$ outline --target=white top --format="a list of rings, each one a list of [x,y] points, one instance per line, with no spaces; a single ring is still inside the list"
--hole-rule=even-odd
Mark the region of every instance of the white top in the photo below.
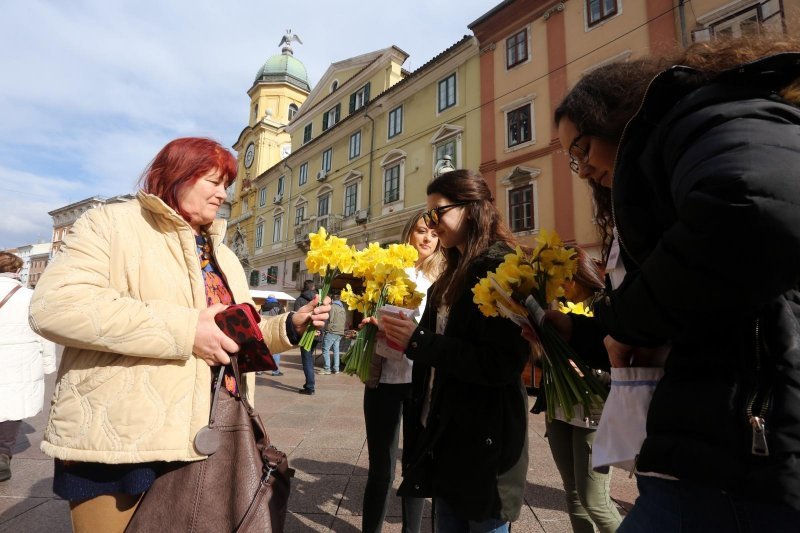
[[[384,359],[379,383],[394,384],[412,383],[412,362],[404,354],[401,359],[396,360],[392,359]],[[427,296],[427,291],[432,283],[422,272],[413,267],[405,270],[411,280],[415,282],[418,291],[422,292],[424,296],[420,305],[419,310],[420,317],[424,312]]]
[[[21,288],[10,297],[0,310],[0,364],[3,368],[0,372],[0,421],[20,420],[34,416],[42,410],[44,397],[44,374],[55,372],[56,368],[55,345],[51,342],[41,338],[32,331],[28,319],[28,311],[33,290],[26,288]],[[14,288],[19,286],[20,282],[4,273],[0,277],[0,301]]]

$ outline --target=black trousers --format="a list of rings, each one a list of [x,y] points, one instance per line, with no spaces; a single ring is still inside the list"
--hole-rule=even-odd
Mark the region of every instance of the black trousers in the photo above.
[[[399,431],[401,419],[407,416],[404,403],[411,395],[411,384],[388,384],[380,383],[376,389],[365,387],[364,402],[364,411],[369,459],[369,467],[363,502],[362,533],[380,533],[385,519],[389,501],[389,495],[394,479],[399,440]],[[421,527],[424,498],[402,498],[403,526],[402,533],[418,533]]]
[[[19,429],[21,425],[21,420],[10,420],[6,421],[0,422],[0,454],[4,454],[10,457],[12,456],[12,451],[16,442]]]

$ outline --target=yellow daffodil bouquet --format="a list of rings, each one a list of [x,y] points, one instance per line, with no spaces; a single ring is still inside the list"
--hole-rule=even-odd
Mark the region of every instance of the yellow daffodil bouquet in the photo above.
[[[333,279],[341,273],[349,273],[353,270],[355,249],[347,244],[346,239],[337,237],[333,235],[328,235],[325,227],[320,227],[317,233],[309,233],[310,247],[305,260],[308,272],[318,274],[323,278],[319,302],[322,303],[329,293]],[[310,351],[316,335],[315,328],[309,323],[298,345]]]
[[[414,266],[418,257],[416,249],[406,244],[392,244],[385,248],[374,242],[355,254],[352,274],[364,281],[364,289],[362,293],[355,293],[349,283],[341,294],[341,300],[352,310],[357,310],[363,314],[364,318],[372,317],[383,306],[388,304],[406,308],[417,308],[425,295],[416,290],[416,284],[409,279],[405,269]],[[364,382],[368,381],[371,362],[375,348],[377,327],[371,323],[361,328],[343,358],[346,365],[344,372],[350,375],[356,374]]]
[[[536,247],[529,254],[518,246],[514,253],[508,254],[495,271],[479,281],[473,288],[474,301],[485,316],[509,318],[522,327],[530,327],[536,334],[543,349],[543,387],[546,399],[548,420],[552,420],[558,410],[570,421],[575,415],[575,407],[580,405],[584,414],[601,407],[608,390],[548,321],[544,321],[544,310],[559,297],[564,295],[564,285],[576,272],[575,252],[566,248],[557,233],[542,230],[539,234]]]

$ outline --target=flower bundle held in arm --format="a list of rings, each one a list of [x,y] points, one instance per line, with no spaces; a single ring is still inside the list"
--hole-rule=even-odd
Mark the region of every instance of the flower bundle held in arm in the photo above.
[[[305,260],[308,272],[320,275],[323,279],[319,297],[320,305],[330,292],[331,285],[334,278],[341,273],[351,273],[354,263],[355,248],[347,245],[346,239],[337,237],[333,235],[328,235],[325,227],[320,227],[317,233],[309,233],[310,247]],[[309,323],[298,345],[310,351],[316,335],[314,326]]]
[[[340,298],[352,310],[357,310],[363,314],[364,318],[375,316],[378,309],[387,304],[408,308],[415,308],[419,306],[424,295],[416,290],[416,284],[408,278],[405,269],[414,266],[418,257],[417,250],[407,244],[392,244],[385,248],[374,242],[355,254],[355,261],[352,271],[353,275],[364,280],[364,293],[356,294],[348,283]],[[356,374],[364,382],[368,381],[370,366],[375,348],[377,328],[374,324],[366,324],[358,333],[344,357],[346,365],[344,371],[350,375]]]
[[[551,421],[559,410],[569,421],[575,416],[575,406],[580,406],[586,414],[601,407],[607,395],[607,389],[548,321],[544,320],[544,310],[557,298],[564,295],[564,283],[574,275],[576,267],[575,252],[566,248],[557,234],[543,230],[537,239],[537,247],[528,254],[518,246],[515,252],[507,255],[496,271],[481,279],[473,288],[474,301],[485,316],[502,316],[535,333],[543,349],[543,387],[547,404],[547,418]]]

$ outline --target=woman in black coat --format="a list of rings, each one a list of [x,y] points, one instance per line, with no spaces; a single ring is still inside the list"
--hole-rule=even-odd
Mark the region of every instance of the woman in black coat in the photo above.
[[[402,495],[434,498],[437,532],[487,531],[508,532],[508,523],[518,518],[522,504],[527,472],[527,393],[520,377],[530,350],[514,323],[504,318],[483,316],[473,301],[472,287],[503,261],[504,255],[512,252],[513,238],[494,206],[489,188],[480,175],[466,170],[457,170],[442,175],[432,181],[427,188],[429,210],[424,214],[425,224],[436,230],[440,244],[446,251],[446,269],[430,290],[425,311],[418,326],[408,319],[382,315],[381,324],[388,339],[406,348],[405,353],[414,362],[411,407],[413,424],[403,427],[408,434],[408,449],[404,449]]]
[[[800,516],[800,176],[800,42],[783,37],[694,45],[673,61],[640,60],[601,67],[583,78],[555,111],[560,141],[569,154],[571,167],[594,188],[600,226],[604,229],[604,255],[614,261],[611,226],[615,225],[620,264],[627,272],[622,281],[594,310],[608,335],[605,340],[612,366],[648,366],[647,353],[639,348],[670,345],[664,376],[655,391],[648,413],[647,435],[637,461],[640,497],[618,531],[797,531]]]

